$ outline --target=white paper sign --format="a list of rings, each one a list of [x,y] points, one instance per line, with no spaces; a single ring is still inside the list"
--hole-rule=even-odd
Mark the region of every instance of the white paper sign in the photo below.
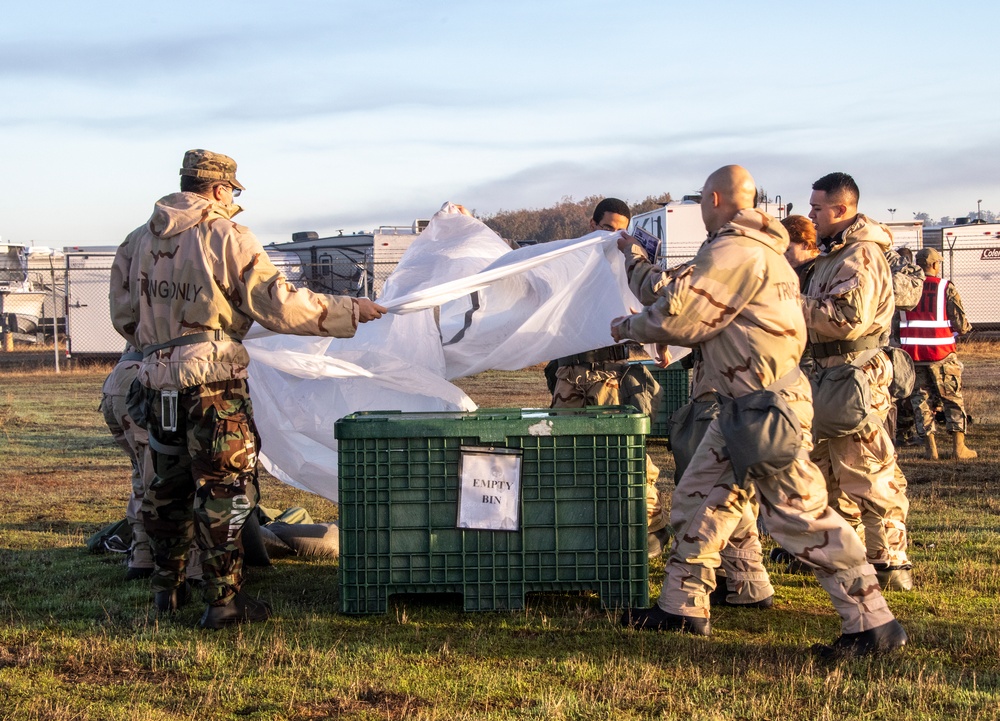
[[[519,531],[519,516],[522,455],[520,449],[467,447],[462,446],[459,470],[459,502],[457,528]]]

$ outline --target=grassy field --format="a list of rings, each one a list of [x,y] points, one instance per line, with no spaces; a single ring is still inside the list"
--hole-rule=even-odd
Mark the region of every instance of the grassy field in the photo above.
[[[82,543],[91,532],[123,516],[128,490],[126,461],[109,436],[97,408],[105,368],[54,373],[0,373],[0,718],[77,720],[244,719],[918,719],[996,719],[1000,714],[1000,391],[996,384],[1000,346],[982,343],[962,346],[969,411],[976,419],[968,443],[981,453],[974,463],[924,462],[913,447],[900,450],[901,464],[909,480],[911,549],[918,589],[886,596],[911,636],[911,647],[896,657],[825,664],[814,659],[807,648],[839,634],[838,618],[814,579],[772,568],[777,600],[772,611],[718,609],[711,638],[623,631],[593,596],[534,596],[521,612],[466,614],[453,600],[413,597],[394,603],[384,617],[348,617],[337,614],[337,564],[294,557],[249,570],[246,589],[271,601],[277,614],[271,622],[209,634],[194,628],[202,607],[195,603],[168,620],[151,613],[148,585],[124,582],[120,556],[87,554]],[[489,372],[460,383],[483,406],[531,407],[548,404],[540,368],[519,372]],[[317,521],[336,519],[334,504],[263,478],[264,504],[271,507],[305,506]],[[650,453],[669,479],[672,462],[663,444],[651,443]],[[662,560],[651,563],[651,595],[655,598],[663,578]]]

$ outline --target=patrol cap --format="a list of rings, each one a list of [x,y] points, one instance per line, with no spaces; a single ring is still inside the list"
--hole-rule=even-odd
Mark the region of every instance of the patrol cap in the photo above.
[[[925,268],[932,263],[939,263],[943,261],[943,257],[935,248],[926,247],[916,252],[915,261],[919,266]]]
[[[186,151],[179,174],[185,176],[229,182],[232,186],[241,190],[245,190],[244,186],[236,179],[237,164],[233,159],[225,155],[202,149],[196,149]]]

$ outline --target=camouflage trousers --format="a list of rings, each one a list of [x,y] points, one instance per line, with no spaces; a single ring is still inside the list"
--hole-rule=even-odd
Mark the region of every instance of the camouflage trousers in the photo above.
[[[611,405],[622,405],[619,390],[619,382],[622,369],[628,368],[627,364],[617,363],[602,364],[609,370],[595,369],[590,365],[576,365],[559,367],[556,371],[556,383],[553,393],[552,408],[582,408],[588,406]],[[665,528],[668,524],[668,518],[664,510],[663,496],[656,485],[659,479],[659,470],[647,453],[646,458],[646,493],[647,531],[651,533]]]
[[[945,417],[945,428],[950,433],[966,431],[966,416],[961,381],[963,364],[953,352],[940,362],[927,364],[923,363],[915,363],[916,375],[914,391],[908,399],[913,409],[918,437],[923,438],[935,431],[935,409],[939,404],[943,409]]]
[[[126,396],[104,393],[100,405],[107,425],[115,440],[129,458],[131,465],[131,492],[126,509],[126,517],[132,532],[132,542],[130,547],[128,564],[130,568],[142,569],[153,568],[154,564],[149,540],[141,516],[141,503],[150,479],[149,475],[151,466],[147,463],[148,447],[147,432],[135,423],[128,414]]]
[[[860,431],[847,436],[819,440],[811,454],[811,459],[818,466],[826,481],[829,504],[856,528],[863,527],[868,562],[895,566],[908,565],[906,520],[908,512],[907,482],[897,464],[895,448],[885,423],[893,401],[889,393],[892,365],[881,352],[864,367],[871,392],[871,411],[876,417]]]
[[[743,513],[732,534],[720,552],[720,569],[716,579],[717,583],[727,583],[727,602],[745,604],[762,600],[775,594],[767,572],[762,564],[761,528],[763,524],[759,523],[759,505],[757,496],[752,487],[747,492],[747,502],[743,506]],[[693,454],[702,440],[712,418],[716,417],[719,407],[715,394],[706,394],[690,401],[695,404],[685,431],[690,437],[682,439],[672,436],[671,442],[676,468],[680,473],[674,476],[680,479],[693,459]]]
[[[184,582],[189,548],[193,539],[202,551],[203,595],[207,603],[224,603],[233,597],[241,586],[243,554],[240,537],[243,526],[258,501],[257,454],[259,443],[246,381],[234,380],[207,384],[181,390],[178,395],[176,431],[163,430],[164,393],[148,390],[148,428],[152,434],[150,454],[154,475],[142,504],[142,512],[151,541],[156,568],[152,583],[154,591],[171,589]]]
[[[751,583],[767,577],[759,553],[759,539],[753,541],[747,510],[754,495],[758,498],[761,517],[772,537],[784,548],[811,567],[842,620],[842,633],[854,633],[889,622],[893,617],[881,593],[873,566],[866,562],[864,545],[843,518],[828,506],[823,476],[807,456],[812,443],[809,431],[803,429],[803,452],[788,470],[753,483],[748,489],[737,485],[717,420],[713,420],[673,493],[670,519],[675,533],[658,604],[662,610],[679,615],[708,618],[710,614],[709,594],[716,586],[716,571],[722,563],[722,551],[729,545],[740,551],[740,574]],[[790,400],[790,405],[800,418],[811,418],[812,414],[807,393]]]

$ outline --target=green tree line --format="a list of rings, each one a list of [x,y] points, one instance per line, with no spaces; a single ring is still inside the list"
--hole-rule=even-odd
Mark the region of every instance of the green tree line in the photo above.
[[[539,209],[499,210],[496,214],[477,217],[504,239],[520,242],[529,241],[543,242],[560,239],[579,237],[590,232],[589,221],[592,217],[594,207],[602,200],[604,196],[592,195],[577,201],[566,195],[555,206]],[[655,196],[651,195],[635,203],[626,200],[633,215],[653,210],[671,200],[670,192]]]

